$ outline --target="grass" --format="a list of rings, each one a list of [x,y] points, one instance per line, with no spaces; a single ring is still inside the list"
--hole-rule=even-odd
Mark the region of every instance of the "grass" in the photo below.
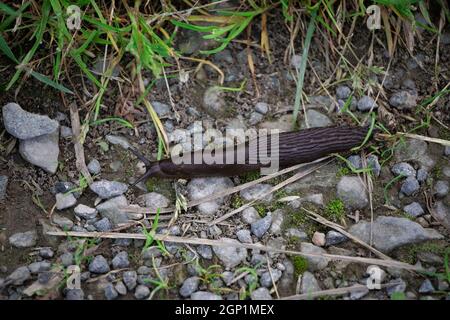
[[[328,219],[329,220],[336,222],[341,222],[345,220],[345,207],[343,201],[340,199],[335,199],[333,200],[332,200],[326,205],[324,213],[324,217]]]

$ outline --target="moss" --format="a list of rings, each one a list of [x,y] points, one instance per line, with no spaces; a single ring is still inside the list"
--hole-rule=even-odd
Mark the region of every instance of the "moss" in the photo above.
[[[349,175],[351,174],[351,170],[347,167],[343,167],[339,168],[336,174],[336,177],[339,178],[343,176]]]
[[[405,248],[400,252],[399,257],[400,255],[400,260],[410,264],[414,264],[417,259],[417,254],[421,252],[429,252],[443,257],[445,255],[445,251],[448,250],[445,241],[429,241],[418,244],[414,244]]]
[[[253,181],[260,178],[261,177],[259,169],[254,171],[248,172],[240,176],[241,183],[245,183]]]
[[[292,258],[292,264],[293,262],[295,276],[297,277],[307,271],[308,267],[308,260],[305,258],[301,256],[295,256],[293,257]]]
[[[260,217],[265,217],[268,211],[269,211],[268,207],[262,204],[258,204],[254,205],[254,207],[258,213]]]
[[[241,197],[239,195],[235,194],[232,198],[231,203],[232,208],[236,209],[242,206],[243,205],[243,201]]]
[[[345,219],[345,207],[343,201],[339,199],[335,199],[330,201],[327,205],[325,209],[325,217],[330,220],[337,222],[342,221]]]

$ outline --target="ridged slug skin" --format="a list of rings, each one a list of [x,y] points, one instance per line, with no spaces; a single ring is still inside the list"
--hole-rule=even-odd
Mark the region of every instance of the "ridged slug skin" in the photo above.
[[[332,126],[334,127],[322,127],[305,129],[293,132],[287,132],[279,133],[279,164],[280,168],[291,166],[297,164],[310,162],[316,160],[332,153],[344,152],[349,150],[362,144],[368,133],[369,127]],[[144,178],[154,177],[163,178],[186,178],[220,176],[237,176],[247,172],[256,170],[262,167],[268,167],[267,162],[262,163],[257,156],[258,152],[248,150],[249,142],[242,144],[226,150],[223,155],[225,160],[227,156],[227,152],[232,152],[236,155],[236,150],[245,147],[245,159],[244,163],[237,163],[235,156],[234,163],[220,164],[207,164],[203,162],[198,164],[174,164],[171,159],[167,159],[151,163]],[[270,135],[268,139],[263,139],[257,138],[258,148],[261,146],[268,146],[268,156],[270,159]],[[184,156],[191,157],[193,163],[194,156],[202,150]]]

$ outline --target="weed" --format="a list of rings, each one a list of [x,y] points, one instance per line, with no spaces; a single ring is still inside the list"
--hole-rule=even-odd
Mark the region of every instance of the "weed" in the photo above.
[[[325,208],[325,216],[326,218],[335,222],[341,222],[346,219],[345,218],[345,206],[342,200],[340,199],[334,199],[329,202]]]
[[[301,256],[294,256],[291,258],[294,266],[294,273],[296,277],[297,277],[303,274],[308,268],[308,260],[305,258]]]

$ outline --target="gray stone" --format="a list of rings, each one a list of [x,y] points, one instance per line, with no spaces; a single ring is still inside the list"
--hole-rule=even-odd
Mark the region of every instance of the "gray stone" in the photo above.
[[[40,262],[35,262],[28,265],[28,270],[33,274],[37,274],[41,272],[45,272],[50,270],[51,266],[51,263],[46,261],[38,261]]]
[[[119,295],[114,286],[112,283],[109,283],[105,286],[104,290],[104,294],[107,300],[113,300],[117,299],[118,295]]]
[[[112,261],[112,265],[114,269],[120,269],[127,268],[130,264],[129,260],[128,259],[128,253],[124,251],[121,251],[114,257]]]
[[[256,112],[252,112],[250,115],[249,120],[249,124],[253,126],[259,123],[263,120],[264,116],[260,113]]]
[[[368,294],[369,293],[369,289],[367,288],[363,288],[361,289],[356,291],[352,291],[350,294],[350,300],[358,300],[362,298]]]
[[[110,221],[108,218],[105,217],[95,222],[93,225],[97,231],[102,232],[107,232],[113,229]]]
[[[57,130],[59,123],[55,120],[53,120],[46,116],[31,113],[24,110],[16,103],[7,103],[3,108],[3,120],[5,128],[11,135],[22,140],[34,138],[36,137],[53,133]]]
[[[171,113],[171,108],[167,104],[156,101],[151,101],[151,103],[156,113],[157,113],[160,118],[164,118],[169,116]]]
[[[61,137],[65,139],[70,138],[72,137],[73,133],[71,128],[66,126],[61,126],[60,129],[60,133]]]
[[[347,158],[347,159],[351,164],[354,168],[355,169],[362,169],[362,161],[360,156],[358,155],[352,155]]]
[[[403,245],[411,244],[429,240],[441,239],[444,237],[433,229],[425,229],[417,223],[405,218],[401,218],[384,216],[380,216],[372,223],[373,237],[373,246],[383,252],[388,252]],[[350,227],[349,231],[351,234],[368,243],[370,240],[371,223],[366,221],[361,221]]]
[[[96,218],[98,213],[97,209],[93,208],[90,207],[83,204],[78,204],[74,209],[74,211],[75,215],[83,219],[87,220],[91,220]]]
[[[407,286],[404,280],[400,278],[396,279],[394,279],[388,282],[386,290],[389,296],[391,296],[393,293],[398,292],[404,293],[406,289],[406,285]]]
[[[445,156],[450,156],[450,146],[445,146],[444,153]]]
[[[332,230],[326,233],[326,246],[330,246],[334,245],[339,244],[348,240],[348,238],[344,235],[336,231]]]
[[[410,164],[403,162],[402,163],[398,163],[393,166],[392,168],[392,172],[397,176],[402,175],[406,177],[415,177],[416,175],[416,171]]]
[[[255,106],[255,111],[261,114],[265,114],[269,111],[269,107],[267,103],[263,102],[257,102]]]
[[[10,283],[17,286],[22,285],[29,279],[30,279],[31,275],[30,271],[27,266],[23,266],[16,269],[5,279],[5,283]]]
[[[41,257],[45,259],[52,258],[54,254],[53,250],[51,248],[47,247],[45,248],[41,248],[39,251],[40,258]]]
[[[339,99],[345,100],[349,97],[351,93],[351,89],[349,87],[345,86],[338,86],[336,89],[336,97]]]
[[[285,237],[289,239],[290,238],[297,240],[304,241],[308,240],[308,236],[303,230],[296,228],[287,228],[285,232]]]
[[[282,271],[281,271],[277,269],[271,269],[272,277],[269,271],[267,271],[261,274],[260,282],[261,286],[268,288],[270,288],[274,285],[272,284],[275,283],[280,279],[282,275]],[[273,278],[273,282],[272,280]]]
[[[203,258],[208,260],[212,259],[213,255],[211,246],[207,245],[200,245],[197,247],[197,251],[199,255]]]
[[[251,295],[251,299],[254,300],[271,300],[273,299],[268,289],[264,287],[260,287],[252,292]]]
[[[282,225],[283,227],[285,212],[279,208],[272,213],[272,220],[270,228],[270,232],[275,235],[280,235],[282,231]]]
[[[442,201],[437,201],[434,208],[434,217],[442,223],[446,228],[450,230],[450,209],[448,205],[447,205]]]
[[[134,295],[136,299],[141,300],[145,299],[146,298],[150,295],[150,290],[147,286],[143,285],[138,285],[136,288],[135,293]]]
[[[417,95],[411,93],[407,91],[401,91],[394,94],[393,94],[389,100],[389,104],[393,107],[401,110],[406,109],[411,109],[417,106]]]
[[[441,198],[445,197],[449,192],[449,185],[448,181],[447,181],[440,180],[435,183],[433,190],[436,197]]]
[[[74,261],[74,257],[72,253],[68,252],[64,253],[60,256],[61,264],[66,267],[73,265]]]
[[[58,166],[59,145],[58,144],[59,132],[55,131],[54,133],[42,135],[37,137],[24,140],[20,140],[19,148],[19,152],[24,160],[32,164],[41,168],[47,172],[51,174],[56,173]]]
[[[305,257],[308,261],[308,270],[312,272],[326,268],[329,262],[329,259],[324,257],[319,256],[315,257],[309,256],[305,256]],[[313,254],[322,255],[327,253],[324,249],[307,242],[302,242],[300,246],[301,250],[302,253],[309,254]]]
[[[210,196],[215,193],[228,189],[233,187],[234,185],[230,178],[226,177],[213,177],[209,178],[197,178],[193,179],[189,182],[187,188],[189,200],[198,200],[205,197]],[[197,207],[200,213],[207,215],[215,214],[228,196],[227,197],[219,198],[212,201],[203,203],[198,206]]]
[[[146,207],[152,208],[154,209],[161,208],[165,208],[169,206],[170,202],[168,198],[161,194],[154,192],[150,192],[140,196],[144,202]]]
[[[119,293],[121,295],[126,295],[127,293],[127,289],[125,285],[122,281],[118,281],[115,285],[114,287],[118,294]]]
[[[435,289],[433,285],[429,279],[426,279],[421,285],[418,291],[423,294],[424,293],[432,293],[436,290]]]
[[[428,151],[428,146],[426,142],[418,139],[406,139],[404,143],[399,143],[396,147],[394,151],[394,160],[397,162],[406,162],[410,161],[418,163],[422,166],[422,168],[428,171],[432,169],[436,162],[430,155]]]
[[[104,199],[108,199],[119,196],[126,192],[128,189],[128,185],[117,181],[99,180],[101,181],[97,181],[93,182],[90,186],[90,189],[95,193],[101,198]]]
[[[57,214],[53,214],[52,217],[52,221],[62,229],[65,230],[71,230],[74,225],[73,221],[63,216]]]
[[[251,230],[253,234],[259,238],[260,238],[268,231],[270,227],[272,222],[272,218],[271,214],[267,214],[266,216],[251,224]]]
[[[21,233],[16,233],[9,237],[9,241],[11,245],[17,248],[23,248],[32,247],[36,245],[37,239],[37,234],[35,230],[31,230],[33,231],[28,231]]]
[[[302,59],[302,55],[300,55],[296,54],[292,56],[290,64],[292,68],[298,69],[300,68]]]
[[[322,127],[328,126],[332,124],[332,120],[326,115],[316,110],[312,109],[308,109],[306,112],[306,116],[304,121],[303,119],[301,123],[301,128],[306,128],[306,119],[308,124],[309,128]]]
[[[96,255],[89,265],[89,271],[93,273],[99,274],[103,274],[109,272],[110,270],[109,264],[108,263],[106,259],[101,255]]]
[[[259,183],[247,188],[240,191],[240,196],[246,201],[251,201],[256,200],[264,194],[268,192],[272,187],[272,185],[268,184],[263,184]],[[267,203],[271,201],[273,197],[272,193],[267,195],[263,197],[262,201]]]
[[[240,245],[238,241],[228,238],[222,238],[220,242],[228,244],[225,246],[213,246],[212,248],[217,257],[221,260],[225,267],[228,269],[232,268],[238,265],[242,262],[247,258],[247,251],[245,248],[241,248],[237,246],[233,246],[233,244]]]
[[[425,182],[428,176],[428,172],[424,169],[420,168],[417,172],[416,179],[420,182]]]
[[[198,291],[191,294],[191,300],[222,300],[222,298],[220,295],[214,294],[210,292],[204,291]]]
[[[310,294],[314,292],[321,291],[321,289],[318,282],[314,276],[311,272],[306,271],[302,274],[300,292],[303,294]]]
[[[77,200],[73,194],[74,193],[64,193],[66,194],[61,193],[57,193],[56,196],[56,207],[58,210],[62,210],[66,209],[75,205]]]
[[[127,139],[125,137],[113,135],[106,135],[105,137],[108,142],[114,145],[118,145],[124,149],[126,150],[130,148],[131,146]]]
[[[236,232],[236,235],[239,241],[243,243],[253,243],[250,231],[246,229],[241,229]]]
[[[200,284],[200,279],[197,277],[188,277],[183,283],[179,291],[180,295],[186,298],[191,296],[191,294],[198,290],[199,282]]]
[[[340,180],[337,186],[337,194],[338,198],[342,200],[347,208],[356,209],[362,209],[366,207],[369,203],[367,194],[366,189],[364,184],[359,177],[351,176],[343,176]]]
[[[417,202],[413,202],[408,205],[407,205],[403,208],[404,212],[411,216],[416,217],[418,217],[424,214],[424,211],[421,205]]]
[[[380,175],[381,171],[381,166],[379,162],[378,157],[375,155],[369,155],[367,158],[367,163],[369,168],[371,168],[374,175],[378,177]]]
[[[0,175],[0,201],[4,200],[6,197],[6,193],[8,182],[8,177],[3,175]]]
[[[124,271],[122,276],[125,286],[131,291],[136,287],[137,283],[137,275],[136,271]]]
[[[96,208],[102,217],[108,218],[113,225],[117,226],[120,224],[129,222],[128,214],[119,208],[128,206],[128,202],[126,198],[122,195],[111,199],[99,204]]]
[[[242,219],[245,223],[250,224],[254,223],[255,222],[260,219],[260,217],[258,213],[254,207],[251,207],[244,209],[242,215]]]
[[[229,109],[225,100],[223,96],[223,90],[217,86],[213,86],[206,89],[203,95],[202,104],[203,107],[206,112],[213,117],[218,117],[226,114]]]
[[[100,173],[101,171],[101,167],[100,162],[96,159],[92,159],[88,164],[87,166],[88,170],[91,174],[96,175]]]
[[[400,191],[405,195],[408,196],[410,196],[418,192],[420,188],[420,187],[419,183],[415,177],[408,177],[402,184]]]
[[[373,106],[373,110],[375,110],[379,107],[378,106],[372,98],[368,96],[364,96],[358,101],[357,105],[357,109],[362,112],[369,111]]]
[[[66,289],[65,292],[65,299],[68,300],[78,301],[79,300],[84,300],[84,293],[82,289]]]
[[[286,186],[284,190],[288,193],[293,193],[298,191],[302,191],[306,190],[308,192],[313,189],[318,188],[316,189],[325,188],[330,188],[336,186],[338,180],[337,175],[339,171],[339,167],[334,163],[324,165],[324,166],[316,170],[312,173],[303,178],[299,181],[290,184]]]

